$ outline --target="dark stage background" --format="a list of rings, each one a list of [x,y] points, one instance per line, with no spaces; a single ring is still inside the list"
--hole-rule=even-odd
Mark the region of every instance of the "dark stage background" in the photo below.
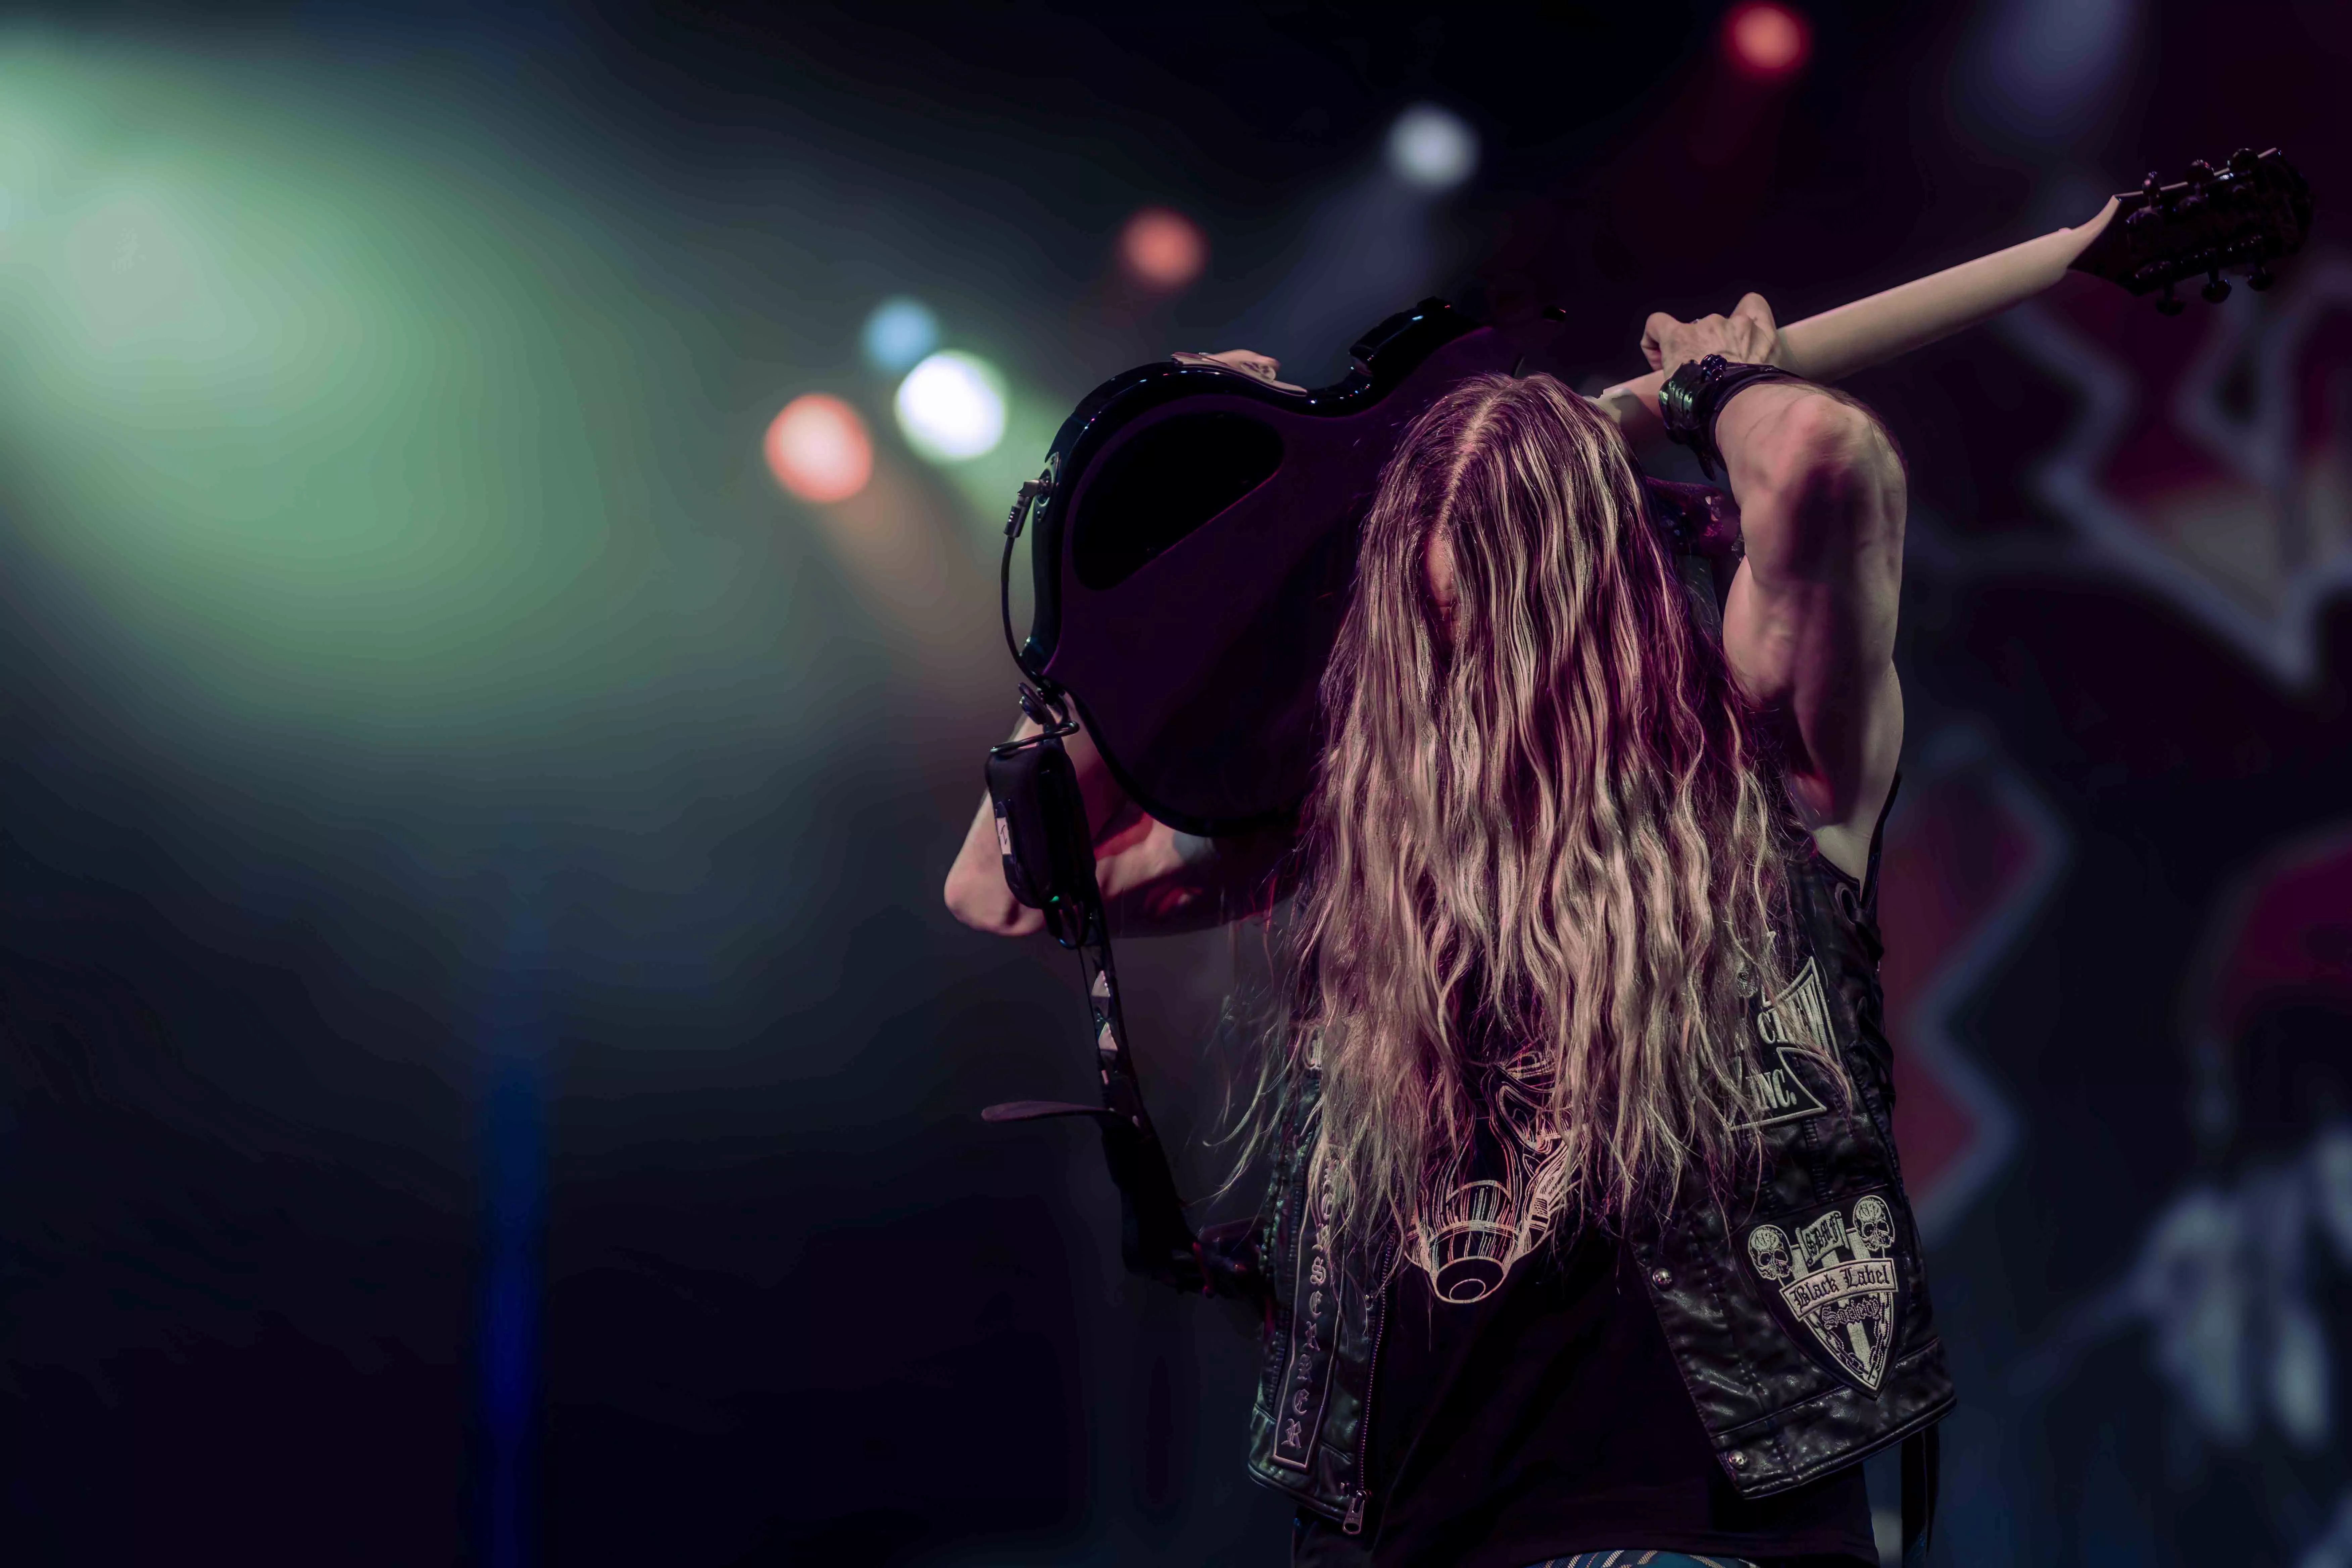
[[[992,1100],[1087,1093],[1073,967],[1046,945],[1000,945],[956,927],[937,897],[1012,691],[992,619],[994,529],[1063,411],[1101,375],[1177,347],[1260,346],[1321,381],[1359,328],[1429,290],[1501,314],[1564,302],[1596,377],[1633,370],[1644,311],[1718,310],[1759,288],[1790,318],[2089,214],[2147,169],[2279,143],[2321,193],[2322,227],[2275,291],[2172,320],[2086,284],[1857,383],[1906,443],[1916,478],[1902,662],[1912,717],[1885,897],[1906,1148],[1964,1402],[1949,1427],[1940,1562],[1973,1564],[2352,1564],[2352,1466],[2343,1443],[2352,1232],[2352,718],[2345,708],[2352,539],[2352,140],[2343,129],[2352,7],[2004,0],[1975,7],[1814,4],[1802,62],[1770,80],[1737,72],[1716,5],[1361,8],[1317,4],[882,8],[66,7],[0,19],[0,1557],[14,1563],[1276,1564],[1286,1513],[1241,1473],[1249,1326],[1122,1282],[1098,1158],[1083,1131],[982,1127]],[[1125,948],[1139,1043],[1197,1183],[1225,1079],[1214,1021],[1246,951],[1211,936]],[[992,452],[934,462],[892,414],[922,314],[869,358],[868,313],[898,295],[926,306],[948,362],[950,446],[1000,397],[1006,430]],[[761,456],[771,420],[803,393],[837,397],[783,456],[806,489],[872,473],[846,500],[796,500]]]

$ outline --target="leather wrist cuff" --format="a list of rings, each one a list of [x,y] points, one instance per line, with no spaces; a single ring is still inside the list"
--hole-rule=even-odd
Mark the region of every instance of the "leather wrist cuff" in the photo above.
[[[1722,459],[1715,439],[1715,426],[1723,405],[1746,387],[1769,381],[1797,381],[1804,379],[1773,365],[1730,363],[1718,354],[1710,354],[1678,367],[1662,386],[1659,396],[1663,423],[1668,438],[1695,451],[1711,479],[1722,472]]]

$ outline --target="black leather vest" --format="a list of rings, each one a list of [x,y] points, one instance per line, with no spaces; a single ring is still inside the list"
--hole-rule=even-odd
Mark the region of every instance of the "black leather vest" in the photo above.
[[[1746,1201],[1727,1207],[1702,1190],[1682,1198],[1664,1221],[1628,1233],[1667,1342],[1720,1465],[1740,1494],[1759,1498],[1811,1481],[1932,1426],[1955,1402],[1932,1319],[1921,1251],[1890,1129],[1894,1093],[1877,967],[1882,950],[1874,910],[1877,837],[1863,888],[1809,849],[1790,865],[1790,905],[1810,952],[1782,995],[1758,999],[1751,1017],[1766,1113],[1764,1177]],[[1310,1185],[1308,1132],[1320,1088],[1311,1071],[1292,1098],[1256,1241],[1272,1295],[1248,1458],[1252,1474],[1309,1510],[1359,1529],[1369,1497],[1365,1474],[1394,1242],[1371,1256],[1342,1254],[1329,1226],[1329,1192]],[[1855,1092],[1852,1104],[1801,1075],[1797,1056],[1779,1044],[1815,1039],[1839,1052]]]

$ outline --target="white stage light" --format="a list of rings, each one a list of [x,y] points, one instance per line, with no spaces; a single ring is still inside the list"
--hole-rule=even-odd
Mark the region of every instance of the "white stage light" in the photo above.
[[[1388,159],[1392,171],[1406,183],[1427,190],[1444,190],[1460,184],[1475,169],[1478,153],[1477,135],[1461,117],[1433,104],[1418,104],[1405,110],[1393,124],[1387,142]]]
[[[883,300],[868,316],[862,331],[862,349],[872,366],[889,374],[903,372],[933,351],[939,341],[938,322],[932,311],[918,300],[901,296]]]
[[[935,461],[961,461],[983,456],[995,448],[1004,435],[1006,410],[1003,380],[994,368],[977,356],[955,351],[942,351],[920,361],[901,383],[895,398],[895,410],[903,433],[918,452]]]

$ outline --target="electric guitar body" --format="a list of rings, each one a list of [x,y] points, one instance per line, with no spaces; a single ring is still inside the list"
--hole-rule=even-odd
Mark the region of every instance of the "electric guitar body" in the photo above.
[[[1243,830],[1288,814],[1305,795],[1315,756],[1318,682],[1348,601],[1362,518],[1402,428],[1461,380],[1482,374],[1561,370],[1546,353],[1558,330],[1550,321],[1507,334],[1433,299],[1383,321],[1351,349],[1351,372],[1330,387],[1292,393],[1219,364],[1167,362],[1130,370],[1096,388],[1064,424],[1050,450],[1032,545],[1036,611],[1021,661],[1025,672],[1067,689],[1121,787],[1151,815],[1182,830],[1212,836]]]

